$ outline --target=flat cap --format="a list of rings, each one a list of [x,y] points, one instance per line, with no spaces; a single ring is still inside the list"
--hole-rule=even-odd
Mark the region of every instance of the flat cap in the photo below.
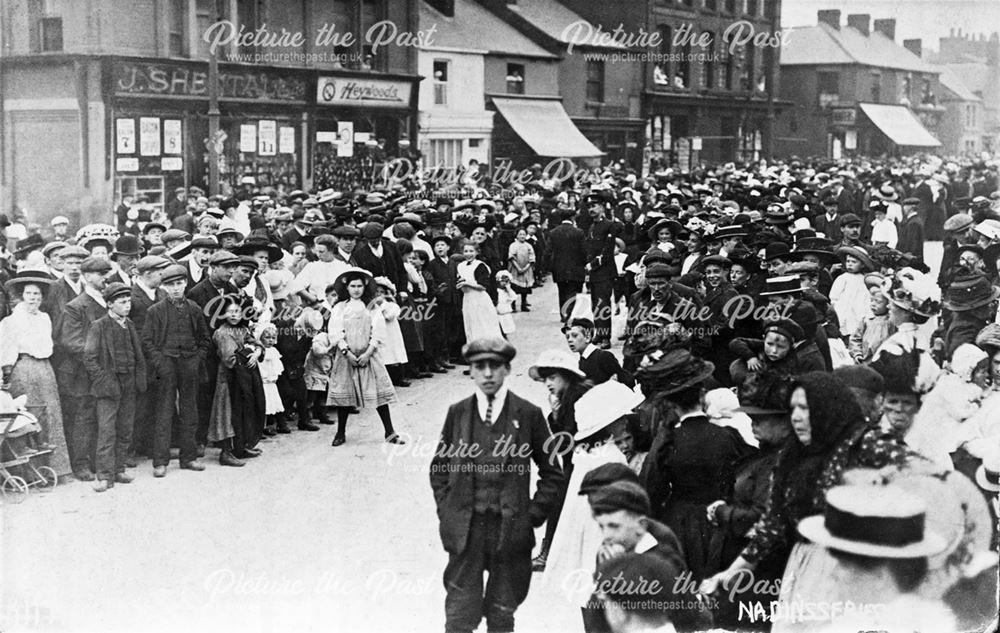
[[[470,363],[482,360],[488,360],[490,359],[508,363],[516,356],[516,349],[506,340],[501,337],[484,337],[470,342],[465,345],[462,350],[464,358]]]
[[[102,293],[104,300],[109,303],[122,296],[131,296],[131,288],[120,282],[112,282],[106,286]]]
[[[944,230],[950,232],[958,232],[963,231],[969,228],[974,224],[974,220],[971,215],[963,213],[958,213],[948,218],[944,224]]]
[[[178,264],[170,264],[165,270],[160,284],[166,284],[179,279],[186,280],[187,276],[187,270],[185,266]]]
[[[864,390],[874,394],[878,394],[883,392],[885,387],[885,381],[881,374],[867,365],[847,365],[833,370],[833,376],[841,380],[844,384],[850,388],[855,388]]]
[[[655,263],[645,269],[645,279],[668,279],[672,277],[672,271],[671,267],[665,264]]]
[[[164,243],[172,241],[181,240],[185,241],[190,240],[191,236],[188,232],[172,228],[167,230],[161,235],[161,239]]]
[[[648,495],[641,485],[635,482],[619,480],[602,487],[590,494],[588,498],[592,512],[596,515],[613,513],[621,510],[625,510],[647,517],[650,513],[650,500]]]
[[[206,248],[214,250],[221,248],[218,242],[215,238],[207,236],[197,236],[190,242],[190,247],[192,250],[198,248]]]
[[[86,273],[99,273],[103,274],[112,270],[111,262],[106,259],[100,257],[88,256],[81,264],[81,272]]]
[[[164,257],[153,255],[147,255],[138,260],[136,267],[138,273],[140,274],[154,270],[163,269],[167,267],[171,264],[170,260]]]
[[[366,222],[361,230],[362,236],[366,239],[373,239],[381,237],[385,229],[383,225],[377,222]]]
[[[236,265],[239,267],[243,267],[246,266],[252,268],[253,270],[257,270],[259,266],[258,262],[254,257],[247,255],[242,255],[237,257]]]
[[[861,218],[855,214],[851,213],[848,213],[841,216],[840,226],[860,225],[862,222]]]
[[[43,247],[42,252],[45,257],[51,257],[54,252],[63,250],[67,247],[67,243],[60,241],[54,241],[47,244]],[[60,258],[62,253],[59,253]]]
[[[902,202],[903,205],[917,205],[921,204],[921,199],[913,197],[907,197]]]
[[[356,238],[362,233],[355,226],[349,225],[342,225],[332,230],[331,234],[336,237],[341,238],[348,238],[352,237]]]
[[[83,247],[76,245],[69,245],[58,251],[58,255],[64,259],[73,258],[85,259],[89,257],[89,252]]]
[[[588,495],[597,490],[617,481],[627,481],[639,484],[639,480],[638,476],[630,467],[625,464],[619,463],[608,463],[602,465],[587,472],[580,483],[579,495]]]
[[[222,266],[233,265],[238,264],[239,258],[228,250],[220,250],[213,254],[208,263],[213,266]]]

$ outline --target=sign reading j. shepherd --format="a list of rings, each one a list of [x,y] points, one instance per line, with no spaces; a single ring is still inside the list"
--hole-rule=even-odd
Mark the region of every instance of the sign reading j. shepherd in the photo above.
[[[317,84],[317,103],[331,105],[388,107],[393,108],[408,108],[410,103],[412,84],[406,81],[339,77],[319,77]]]
[[[116,60],[113,65],[114,93],[121,95],[156,97],[171,97],[208,98],[208,79],[207,64],[176,62],[139,62]],[[289,102],[304,102],[306,98],[306,82],[300,78],[286,76],[270,71],[254,69],[224,67],[219,70],[220,99]]]

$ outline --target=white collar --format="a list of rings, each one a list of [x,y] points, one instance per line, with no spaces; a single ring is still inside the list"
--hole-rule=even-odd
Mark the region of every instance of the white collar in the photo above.
[[[353,252],[351,253],[346,253],[343,251],[338,247],[337,251],[340,256],[342,257],[345,262],[349,261],[353,254]]]
[[[648,551],[659,545],[659,543],[653,535],[647,531],[639,540],[634,548],[634,552],[640,554]]]
[[[376,247],[372,247],[369,243],[369,248],[375,256],[381,257],[383,250],[383,246],[381,240]]]
[[[135,281],[135,285],[141,289],[151,300],[156,300],[156,290],[147,286],[144,282],[141,277],[137,277]]]
[[[679,417],[678,424],[682,423],[685,420],[694,417],[706,417],[704,412],[701,410],[696,411],[688,412]]]
[[[505,404],[508,393],[508,386],[502,385],[494,395],[493,400],[492,417],[493,421],[496,421]],[[477,403],[477,407],[481,418],[485,419],[488,402],[487,396],[483,392],[477,388],[475,392]]]
[[[101,306],[106,308],[107,305],[101,293],[87,284],[84,284],[83,291],[96,301]]]
[[[580,354],[581,358],[586,359],[590,357],[593,353],[599,349],[597,346],[592,343],[587,345],[587,347]]]
[[[83,285],[82,277],[75,282],[66,276],[63,277],[63,278],[72,290],[78,295],[83,291]]]

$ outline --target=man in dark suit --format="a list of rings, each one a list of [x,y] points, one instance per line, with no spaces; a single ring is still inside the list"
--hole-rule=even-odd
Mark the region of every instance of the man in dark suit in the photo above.
[[[532,573],[531,551],[534,545],[534,528],[540,526],[560,499],[565,480],[541,409],[508,391],[504,383],[516,350],[503,338],[488,338],[469,342],[463,350],[477,388],[474,395],[450,406],[430,470],[430,480],[437,506],[442,543],[450,558],[443,577],[446,588],[446,632],[472,633],[485,616],[489,631],[514,631],[514,612],[527,595]],[[540,471],[534,498],[530,498],[531,460]],[[483,572],[489,573],[484,592]]]
[[[89,255],[88,251],[80,246],[73,245],[61,249],[58,253],[63,260],[63,275],[51,285],[51,289],[47,298],[43,303],[43,308],[50,316],[52,322],[53,332],[58,332],[64,310],[67,303],[83,293],[84,283],[82,279],[81,264]],[[57,366],[58,358],[53,358],[53,365]]]
[[[924,224],[919,212],[920,199],[914,198],[908,198],[903,201],[903,209],[904,219],[898,231],[898,240],[896,248],[901,252],[910,254],[918,258],[922,261],[924,248]]]
[[[615,280],[617,276],[617,268],[614,258],[615,239],[619,237],[622,231],[622,224],[606,217],[606,201],[600,194],[591,194],[587,199],[587,206],[591,221],[584,233],[584,247],[586,255],[586,271],[589,275],[589,285],[593,300],[594,320],[596,328],[595,343],[603,349],[610,349],[611,325],[611,299]]]
[[[303,241],[315,221],[315,212],[309,211],[309,217],[306,217],[306,211],[301,207],[297,207],[293,212],[293,226],[280,236],[280,242],[284,251],[291,252],[293,243],[297,241]]]
[[[561,211],[561,223],[549,231],[549,242],[550,246],[553,278],[557,286],[561,321],[565,323],[572,311],[576,295],[581,291],[586,275],[586,260],[584,246],[584,232],[575,225],[572,219],[574,214],[570,211]]]
[[[56,340],[60,353],[56,374],[64,418],[64,430],[69,443],[71,464],[74,475],[79,481],[94,481],[94,454],[96,447],[96,419],[95,402],[91,393],[91,385],[84,362],[84,355],[88,331],[92,324],[107,314],[107,305],[101,293],[105,286],[104,278],[111,269],[111,263],[104,258],[88,257],[80,265],[85,290],[77,297],[66,304]]]
[[[139,239],[132,235],[123,235],[116,239],[114,250],[111,254],[111,259],[115,264],[111,272],[106,279],[106,284],[118,282],[131,287],[135,270],[135,265],[142,253],[142,247]]]
[[[646,268],[645,276],[647,287],[635,293],[630,300],[626,331],[631,333],[643,321],[656,321],[677,324],[691,335],[691,352],[700,357],[705,357],[710,351],[712,320],[705,318],[702,301],[696,291],[672,280],[673,270],[669,265],[656,263]],[[635,369],[628,362],[625,369]]]
[[[145,256],[136,263],[137,276],[130,289],[131,305],[129,317],[138,333],[142,333],[149,307],[164,296],[160,287],[163,271],[172,264],[168,259],[158,256]],[[147,374],[147,383],[136,395],[134,424],[132,434],[132,442],[128,460],[129,468],[136,465],[135,454],[152,455],[152,422],[155,416],[154,372],[150,371]]]
[[[437,364],[445,369],[453,369],[454,365],[449,362],[451,345],[459,331],[463,329],[461,314],[456,307],[462,299],[456,287],[456,265],[449,259],[450,238],[445,235],[438,235],[430,240],[434,255],[425,266],[431,277],[431,283],[428,289],[434,299],[434,309],[430,315],[430,323],[427,330],[430,340],[432,357]]]
[[[196,236],[189,245],[190,253],[186,262],[182,262],[187,270],[186,279],[186,292],[197,284],[204,280],[212,256],[220,247],[215,238],[204,236]]]
[[[397,246],[389,239],[382,237],[385,228],[378,222],[366,222],[361,232],[364,243],[358,245],[354,251],[353,256],[358,266],[370,272],[373,277],[385,276],[403,294],[405,286],[401,285],[407,278],[402,259]]]

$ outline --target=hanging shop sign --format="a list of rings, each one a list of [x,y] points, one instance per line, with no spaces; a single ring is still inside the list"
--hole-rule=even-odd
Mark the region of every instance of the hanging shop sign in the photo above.
[[[342,121],[338,123],[338,136],[337,153],[338,157],[349,157],[353,156],[354,144],[354,133],[353,122],[346,122]]]
[[[121,172],[135,172],[139,171],[139,159],[136,157],[120,157],[116,159],[116,171]]]
[[[317,83],[317,105],[365,106],[391,108],[409,108],[411,99],[412,83],[407,81],[356,78],[352,77],[320,77]]]
[[[112,62],[112,73],[113,90],[116,96],[129,96],[155,98],[185,98],[208,99],[208,67],[206,63],[164,62],[133,61],[117,59]],[[279,73],[252,67],[247,68],[221,64],[219,74],[219,96],[220,100],[266,102],[305,103],[307,92],[305,79],[292,75]]]
[[[832,110],[831,116],[833,125],[846,126],[853,126],[856,122],[856,110],[853,108],[836,108]]]

